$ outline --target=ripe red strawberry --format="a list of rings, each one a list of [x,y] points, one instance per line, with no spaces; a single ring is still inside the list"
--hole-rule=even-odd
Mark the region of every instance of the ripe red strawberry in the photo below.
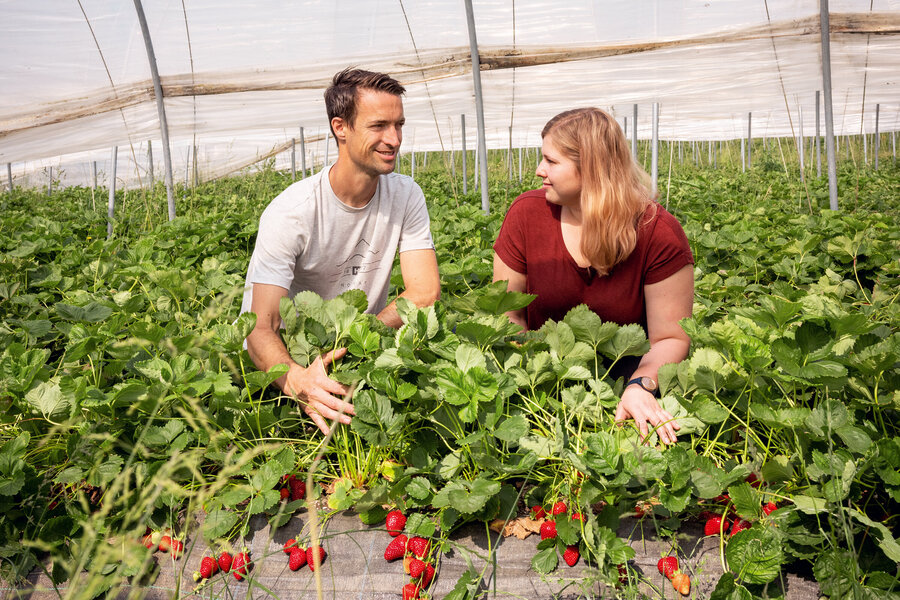
[[[431,563],[427,563],[425,570],[422,580],[422,587],[428,587],[433,579],[435,574],[435,569]]]
[[[290,497],[291,501],[300,500],[305,499],[306,493],[306,483],[303,481],[295,478],[289,480],[290,493]]]
[[[422,561],[417,558],[412,558],[409,562],[409,574],[412,578],[417,579],[423,574],[426,569],[426,564]]]
[[[170,546],[170,553],[173,559],[177,559],[183,551],[184,544],[181,540],[177,539],[171,539]]]
[[[241,552],[234,556],[234,558],[231,567],[232,574],[236,580],[241,581],[247,574],[247,570],[250,564],[250,560],[248,554],[245,552]]]
[[[396,537],[401,534],[405,526],[407,519],[405,515],[400,511],[395,509],[389,512],[386,517],[386,529],[392,537]]]
[[[563,558],[566,563],[571,567],[572,567],[577,563],[580,555],[579,548],[577,544],[573,545],[568,545],[566,549],[563,554]]]
[[[679,593],[686,596],[690,594],[690,588],[691,584],[689,576],[685,573],[678,571],[671,579],[674,589]]]
[[[402,587],[402,600],[415,600],[421,597],[419,595],[420,588],[416,584],[412,583],[408,583]]]
[[[730,532],[732,536],[739,532],[751,528],[751,523],[743,519],[739,518],[733,522]]]
[[[230,572],[233,561],[232,555],[224,550],[220,555],[217,562],[220,569],[224,572]]]
[[[641,518],[652,515],[653,511],[652,504],[648,502],[640,502],[635,505],[635,518]]]
[[[618,575],[618,583],[617,587],[619,587],[628,584],[628,574],[627,567],[623,563],[617,564]]]
[[[396,560],[403,557],[406,552],[407,538],[404,534],[400,534],[392,540],[387,546],[384,555],[385,560],[390,561]]]
[[[709,518],[704,525],[704,536],[718,535],[722,531],[728,531],[729,523],[726,519],[723,526],[723,517],[716,515]]]
[[[299,546],[293,537],[285,542],[284,547],[283,545],[283,550],[285,554],[290,554],[292,549],[299,547]]]
[[[296,571],[307,564],[307,555],[305,550],[295,546],[290,550],[288,567],[292,571]]]
[[[204,556],[201,561],[199,571],[200,575],[202,579],[207,579],[213,576],[218,570],[218,565],[215,559],[210,556]]]
[[[156,551],[156,544],[153,543],[152,536],[148,534],[141,538],[141,542],[144,546],[152,551]]]
[[[164,535],[160,538],[158,546],[158,550],[162,552],[168,552],[171,546],[171,537],[168,535]]]
[[[536,520],[541,519],[546,517],[546,511],[541,505],[536,505],[531,508],[531,519]]]
[[[219,556],[219,560],[217,561],[219,564],[219,568],[227,573],[231,570],[231,566],[232,560],[231,555],[227,552],[223,552]]]
[[[318,558],[319,565],[323,564],[327,555],[326,551],[320,546],[310,546],[306,551],[306,561],[311,571],[315,571],[316,568],[315,563],[316,558]]]
[[[408,543],[408,551],[420,559],[426,557],[430,548],[430,544],[429,540],[417,536],[410,539]]]
[[[754,488],[759,488],[762,482],[761,481],[756,474],[751,472],[746,478],[745,481],[750,484]]]
[[[671,579],[673,576],[679,569],[677,557],[673,556],[667,556],[660,559],[657,566],[660,573],[664,575],[667,579]]]
[[[559,501],[554,504],[552,510],[552,514],[555,516],[561,514],[567,513],[567,507],[565,501]]]
[[[285,500],[289,498],[290,494],[290,491],[288,487],[281,487],[279,491],[281,500]]]
[[[557,534],[556,526],[555,522],[551,521],[546,521],[541,524],[540,531],[541,539],[556,538]]]
[[[727,503],[730,497],[729,494],[725,493],[714,498],[712,501],[718,503]]]
[[[773,512],[778,508],[776,504],[775,503],[770,501],[764,505],[762,509],[765,515],[769,515]]]
[[[582,513],[578,512],[577,512],[572,515],[572,520],[577,520],[585,523],[585,519]]]

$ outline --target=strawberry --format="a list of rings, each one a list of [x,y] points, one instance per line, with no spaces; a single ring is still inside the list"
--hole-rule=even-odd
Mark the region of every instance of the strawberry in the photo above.
[[[279,491],[281,500],[285,500],[289,498],[290,494],[290,491],[288,487],[281,487]]]
[[[291,571],[296,571],[302,567],[307,563],[307,558],[306,551],[303,549],[295,546],[290,550],[288,566]]]
[[[617,564],[618,578],[618,583],[617,587],[623,586],[628,583],[628,574],[627,567],[623,563]]]
[[[582,513],[578,512],[577,512],[572,515],[572,520],[576,520],[578,521],[585,522],[585,519]]]
[[[759,488],[762,482],[755,473],[751,473],[746,477],[745,481],[750,484],[754,488]]]
[[[327,555],[326,551],[320,546],[311,546],[306,549],[306,561],[311,571],[315,571],[316,567],[315,561],[318,559],[319,565],[323,564]]]
[[[722,531],[727,531],[729,527],[729,523],[726,519],[723,526],[723,518],[717,515],[709,518],[704,525],[704,536],[718,535]]]
[[[192,575],[192,579],[195,583],[199,583],[203,578],[200,572],[201,571],[193,571],[191,577]]]
[[[300,500],[305,499],[306,493],[306,483],[303,481],[295,478],[289,480],[290,493],[290,497],[291,501]]]
[[[410,564],[413,559],[414,561],[414,557],[407,555],[408,556],[404,556],[403,561],[404,571],[408,576],[410,573]]]
[[[554,505],[552,509],[552,514],[555,516],[561,514],[567,513],[567,508],[566,503],[562,501],[557,501]]]
[[[409,562],[409,574],[412,578],[417,579],[425,572],[426,568],[426,564],[422,561],[416,558],[412,558]]]
[[[556,526],[555,522],[551,521],[544,521],[540,527],[540,531],[541,539],[556,538],[557,534]]]
[[[158,546],[158,550],[162,552],[168,552],[171,546],[172,538],[168,535],[164,535],[160,538]]]
[[[730,498],[729,494],[725,493],[714,498],[713,499],[712,501],[718,503],[727,503]]]
[[[770,501],[764,505],[762,509],[765,515],[769,515],[773,512],[778,508],[776,504],[775,503]]]
[[[730,534],[732,536],[739,532],[751,528],[751,523],[738,517],[732,525]]]
[[[250,560],[248,554],[245,552],[241,552],[234,556],[231,566],[231,572],[236,580],[241,581],[247,574],[247,570],[250,564]]]
[[[430,548],[430,542],[426,539],[417,536],[410,539],[408,543],[408,551],[420,559],[426,557]]]
[[[681,572],[677,572],[671,579],[674,589],[679,593],[686,596],[690,594],[690,585],[691,587],[690,577],[685,573]]]
[[[384,555],[385,560],[392,561],[403,557],[406,551],[407,538],[404,534],[400,534],[390,542],[386,548]]]
[[[402,587],[402,600],[415,600],[421,597],[419,595],[420,588],[416,584],[412,583],[408,583]]]
[[[199,571],[200,575],[202,579],[207,579],[214,575],[218,570],[218,565],[215,559],[210,556],[204,556],[201,561]]]
[[[653,511],[652,505],[648,502],[641,502],[635,505],[635,518],[642,518],[646,516],[652,515]]]
[[[151,535],[146,535],[141,538],[141,542],[144,546],[152,551],[156,551],[156,544],[154,544]]]
[[[407,519],[405,515],[400,511],[395,509],[389,512],[386,517],[386,529],[392,537],[396,537],[401,534],[405,526]]]
[[[580,555],[579,548],[577,544],[573,545],[568,545],[566,549],[563,554],[563,558],[566,563],[571,567],[575,566],[578,561]]]
[[[426,565],[422,580],[422,587],[428,587],[433,579],[435,574],[435,569],[431,563],[426,564]]]
[[[184,544],[181,540],[177,539],[171,539],[170,546],[170,553],[173,559],[177,559],[183,551]]]
[[[667,556],[660,559],[657,566],[660,573],[664,575],[667,579],[671,579],[673,576],[679,569],[677,557],[673,556]]]
[[[230,572],[233,560],[233,559],[230,553],[223,551],[218,558],[217,563],[220,569],[224,572]]]
[[[290,554],[293,548],[297,548],[299,546],[293,537],[285,542],[283,549],[284,554]]]
[[[531,518],[534,520],[545,518],[548,515],[543,507],[539,505],[536,505],[531,508]]]

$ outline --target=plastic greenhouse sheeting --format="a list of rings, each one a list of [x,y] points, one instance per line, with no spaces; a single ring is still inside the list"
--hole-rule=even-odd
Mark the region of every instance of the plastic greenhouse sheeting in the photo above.
[[[816,91],[822,89],[819,3],[812,0],[567,0],[473,0],[481,63],[488,148],[538,146],[540,128],[554,114],[575,106],[597,105],[632,123],[633,104],[639,104],[638,138],[650,138],[652,102],[660,105],[660,137],[664,140],[724,140],[746,136],[749,113],[754,137],[797,137],[802,113],[804,134],[814,134]],[[144,5],[164,92],[176,182],[183,179],[191,148],[197,146],[197,167],[202,178],[218,177],[272,156],[281,169],[290,163],[290,144],[304,127],[308,165],[322,165],[327,127],[322,93],[334,73],[350,65],[391,73],[406,85],[404,151],[460,149],[460,115],[466,114],[467,148],[475,149],[475,102],[464,3],[460,0],[311,0],[288,2],[221,3],[202,0],[145,0]],[[127,186],[146,185],[149,172],[148,141],[152,141],[155,178],[162,179],[160,129],[148,59],[134,3],[108,0],[0,0],[0,164],[11,163],[15,185],[39,184],[50,166],[64,184],[91,183],[91,161],[98,161],[103,185],[112,146],[119,146],[118,178]],[[880,131],[900,130],[900,0],[832,0],[830,5],[834,124],[839,136],[875,131],[875,105],[880,105]],[[6,168],[0,170],[0,185],[6,187]]]

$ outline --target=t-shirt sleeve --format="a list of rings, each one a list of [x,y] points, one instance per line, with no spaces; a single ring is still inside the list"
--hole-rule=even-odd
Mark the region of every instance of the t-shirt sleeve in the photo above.
[[[659,221],[654,229],[650,243],[644,279],[644,284],[653,284],[664,280],[678,271],[685,266],[694,263],[693,257],[688,240],[679,222],[669,213],[660,208],[658,215]]]
[[[518,273],[527,274],[525,255],[525,241],[524,218],[523,202],[517,200],[510,207],[505,217],[499,234],[493,246],[494,251],[507,266]]]
[[[413,250],[434,249],[434,245],[430,229],[430,220],[424,195],[421,189],[417,184],[413,184],[409,194],[407,208],[400,234],[398,249],[400,253]]]
[[[288,222],[287,218],[274,202],[266,208],[261,217],[254,250],[251,258],[247,284],[258,283],[276,285],[290,290],[294,279],[294,271],[301,248],[297,239],[297,229],[292,222]]]

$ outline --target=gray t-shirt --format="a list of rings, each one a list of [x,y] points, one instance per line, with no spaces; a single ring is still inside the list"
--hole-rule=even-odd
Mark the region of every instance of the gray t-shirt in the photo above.
[[[249,265],[241,312],[249,312],[252,300],[252,285],[256,283],[276,285],[287,289],[289,298],[308,289],[329,300],[350,289],[358,289],[365,292],[369,301],[367,312],[377,315],[386,305],[392,267],[397,252],[434,248],[425,198],[419,186],[409,177],[393,173],[380,176],[375,194],[365,207],[353,208],[340,201],[331,188],[328,167],[317,174],[289,186],[268,205],[261,217],[256,243]]]

